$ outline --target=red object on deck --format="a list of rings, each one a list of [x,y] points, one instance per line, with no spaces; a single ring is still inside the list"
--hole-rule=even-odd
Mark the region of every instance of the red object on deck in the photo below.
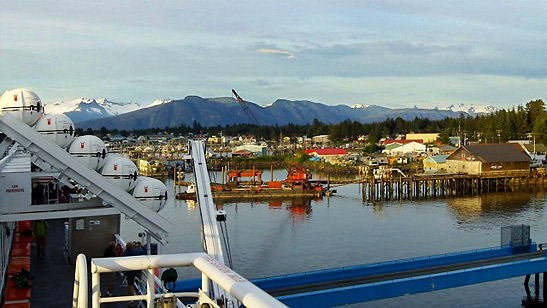
[[[30,257],[12,257],[9,263],[9,267],[15,267],[30,266]]]
[[[263,172],[263,170],[233,170],[228,172],[228,182],[241,182],[241,178],[250,178],[254,179],[254,181],[258,182],[262,181],[261,177]]]
[[[15,287],[15,282],[10,278],[7,282],[5,290],[4,300],[5,302],[16,301],[29,300],[31,297],[31,288],[25,288],[19,289]]]
[[[11,257],[30,257],[31,253],[30,244],[28,243],[14,243],[12,249]]]
[[[279,181],[271,181],[269,182],[268,183],[268,188],[282,188],[282,186],[283,182]]]
[[[287,174],[286,182],[299,182],[308,181],[311,177],[311,175],[303,168],[296,165],[291,165],[288,171],[288,176]]]
[[[31,261],[30,257],[31,253],[30,244],[32,240],[32,225],[30,221],[19,221],[17,225],[15,234],[8,268],[7,272],[7,276],[3,301],[3,307],[20,308],[30,308],[31,288],[17,288],[13,276],[20,272],[23,269],[30,271],[30,267]],[[29,285],[32,282],[28,281]]]
[[[30,221],[20,221],[17,223],[16,232],[30,235],[32,232],[32,222]]]

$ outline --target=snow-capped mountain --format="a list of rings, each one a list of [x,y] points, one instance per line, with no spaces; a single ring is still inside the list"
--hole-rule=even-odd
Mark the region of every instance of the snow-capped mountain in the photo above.
[[[367,104],[363,105],[364,104],[355,104],[350,107],[352,108],[356,108],[354,109],[361,108],[367,108],[371,106],[372,105]]]
[[[149,105],[144,108],[148,108],[160,105],[169,103],[173,101],[173,100],[169,98],[164,98],[166,99],[160,99],[155,101]]]
[[[461,103],[456,105],[452,104],[444,109],[456,112],[465,112],[472,116],[479,115],[483,115],[492,113],[498,111],[498,109],[497,108],[490,105],[483,105],[485,106],[471,104],[469,105],[463,104],[465,103]]]
[[[141,108],[141,106],[135,103],[122,103],[109,101],[106,98],[100,99],[79,98],[75,100],[66,102],[58,102],[51,104],[46,104],[45,109],[46,113],[63,113],[70,117],[75,122],[77,122],[114,116],[136,110]]]

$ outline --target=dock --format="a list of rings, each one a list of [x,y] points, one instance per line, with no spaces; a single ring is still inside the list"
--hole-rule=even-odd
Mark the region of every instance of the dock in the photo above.
[[[368,177],[358,181],[362,186],[363,200],[370,201],[409,200],[431,198],[453,197],[462,196],[471,196],[489,192],[509,192],[534,187],[542,188],[547,186],[547,172],[541,172],[515,171],[513,172],[491,172],[479,175],[459,174],[420,174],[403,177]]]

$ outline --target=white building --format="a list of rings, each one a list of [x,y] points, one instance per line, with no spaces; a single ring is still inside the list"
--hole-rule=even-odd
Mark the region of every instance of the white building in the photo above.
[[[383,150],[382,152],[387,154],[390,155],[395,155],[416,154],[425,153],[426,151],[426,146],[423,144],[416,142],[412,142],[404,144],[401,145]]]
[[[268,155],[268,153],[267,146],[261,145],[247,144],[246,144],[239,146],[235,147],[232,149],[232,153],[234,153],[238,151],[245,150],[250,152],[255,156],[263,156]]]

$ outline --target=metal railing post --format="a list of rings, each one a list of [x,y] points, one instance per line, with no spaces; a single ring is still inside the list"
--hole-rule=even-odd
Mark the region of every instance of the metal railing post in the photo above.
[[[87,267],[87,263],[86,258],[84,254],[79,254],[76,259],[75,276],[73,294],[73,301],[72,308],[87,308],[88,302],[88,290]]]
[[[100,306],[100,273],[96,271],[94,273],[92,270],[92,308],[99,308]]]
[[[153,308],[155,307],[154,303],[155,295],[155,281],[154,276],[155,278],[154,269],[150,267],[147,271],[147,308]]]

